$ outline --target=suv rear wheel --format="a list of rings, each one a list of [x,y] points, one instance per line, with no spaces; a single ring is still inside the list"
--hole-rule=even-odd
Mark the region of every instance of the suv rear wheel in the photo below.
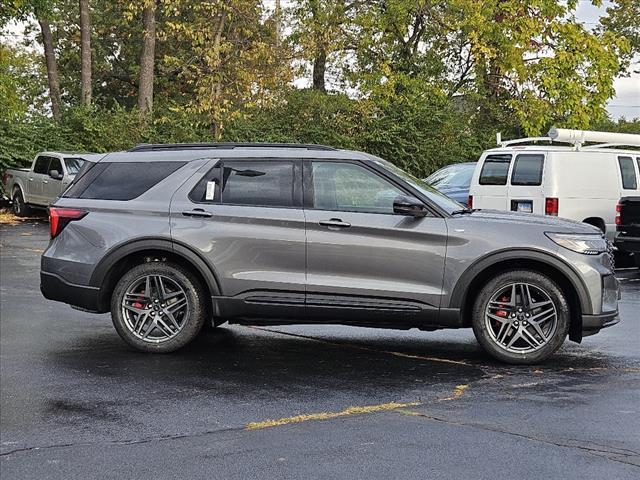
[[[486,283],[480,290],[474,304],[472,315],[472,324],[474,333],[481,346],[491,355],[497,359],[511,364],[533,364],[548,358],[562,345],[568,333],[570,315],[567,301],[562,291],[552,279],[535,271],[523,270],[515,270],[502,273]]]
[[[111,308],[112,320],[117,331],[123,340],[136,349],[147,352],[167,353],[179,349],[194,339],[201,329],[206,319],[206,296],[203,288],[190,272],[175,264],[160,262],[149,262],[135,267],[128,271],[117,284],[112,295]]]

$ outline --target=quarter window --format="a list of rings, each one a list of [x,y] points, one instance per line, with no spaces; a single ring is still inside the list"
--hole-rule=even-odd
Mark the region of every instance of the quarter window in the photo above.
[[[114,200],[131,200],[141,195],[184,165],[184,162],[99,162],[89,169],[77,179],[64,194],[63,197],[76,198]]]
[[[631,157],[618,157],[618,160],[621,172],[623,189],[637,189],[637,180],[634,166],[633,161]]]
[[[44,156],[39,156],[36,160],[34,167],[34,173],[39,174],[48,174],[48,166],[50,162],[51,158],[52,157]]]
[[[506,185],[507,181],[507,177],[511,160],[511,154],[494,154],[486,157],[480,174],[479,183],[482,185]]]
[[[294,162],[290,161],[224,161],[221,172],[222,182],[222,204],[246,205],[275,207],[291,207],[296,206],[295,196],[294,169]]]
[[[544,155],[540,154],[521,154],[516,156],[511,179],[511,185],[517,185],[536,186],[541,185],[544,162]]]
[[[402,191],[374,173],[360,166],[349,163],[327,162],[313,162],[312,166],[313,176],[313,205],[316,209],[336,211],[348,211],[366,213],[376,213],[393,214],[393,205],[395,198],[403,193]]]

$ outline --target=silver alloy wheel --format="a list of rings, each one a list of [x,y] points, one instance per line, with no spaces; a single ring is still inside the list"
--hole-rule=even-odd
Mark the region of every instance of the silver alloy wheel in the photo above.
[[[127,288],[122,301],[122,313],[126,326],[132,334],[144,341],[151,343],[159,343],[164,342],[176,336],[182,329],[187,322],[190,313],[187,296],[184,290],[175,280],[163,275],[147,275],[137,279]]]
[[[513,283],[502,287],[492,294],[485,310],[485,324],[491,338],[496,344],[505,350],[514,353],[531,353],[545,346],[552,338],[558,326],[558,316],[556,307],[549,294],[540,287],[525,283]]]

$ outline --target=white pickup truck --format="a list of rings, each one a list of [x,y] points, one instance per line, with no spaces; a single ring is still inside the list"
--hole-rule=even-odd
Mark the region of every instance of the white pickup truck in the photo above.
[[[12,201],[13,212],[20,217],[30,214],[30,207],[45,208],[67,188],[85,162],[99,159],[102,155],[61,152],[42,152],[36,156],[30,169],[6,169],[3,178],[4,191]]]

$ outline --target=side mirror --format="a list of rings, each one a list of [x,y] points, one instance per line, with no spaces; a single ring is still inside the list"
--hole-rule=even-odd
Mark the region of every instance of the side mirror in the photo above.
[[[52,179],[58,180],[62,180],[63,178],[63,174],[54,169],[55,170],[50,170],[49,175]]]
[[[403,195],[399,195],[394,199],[393,206],[394,214],[411,216],[416,217],[424,217],[429,213],[423,203],[417,199],[413,197]]]

